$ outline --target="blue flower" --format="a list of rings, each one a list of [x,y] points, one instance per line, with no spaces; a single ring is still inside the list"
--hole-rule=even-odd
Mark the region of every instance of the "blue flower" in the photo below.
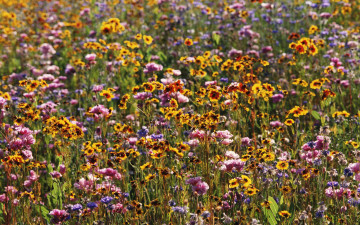
[[[81,210],[83,208],[81,204],[76,204],[72,206],[72,210],[75,211]]]
[[[171,200],[168,202],[169,206],[176,206],[176,202],[173,200]]]
[[[140,129],[137,133],[139,137],[145,137],[149,132],[149,130],[144,126],[143,125],[142,129]]]
[[[205,211],[200,215],[204,218],[209,218],[211,215],[212,214],[208,211]]]
[[[89,202],[88,204],[87,202],[87,207],[91,209],[98,207],[98,205],[94,202]]]
[[[113,199],[112,197],[108,196],[104,197],[101,199],[101,202],[105,204],[109,204]]]

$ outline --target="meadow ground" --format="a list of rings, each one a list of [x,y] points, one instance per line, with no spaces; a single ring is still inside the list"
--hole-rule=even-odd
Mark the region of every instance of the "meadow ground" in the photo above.
[[[360,154],[359,148],[360,112],[360,4],[360,0],[283,1],[239,0],[57,0],[0,0],[0,224],[271,224],[358,224],[360,199]]]

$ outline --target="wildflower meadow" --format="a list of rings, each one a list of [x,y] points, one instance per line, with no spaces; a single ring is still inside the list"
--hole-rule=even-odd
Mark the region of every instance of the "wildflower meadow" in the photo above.
[[[202,225],[227,224],[271,225],[314,224],[360,224],[360,0],[354,0],[157,0],[0,0],[0,224],[8,225],[47,224],[82,224],[97,225],[120,224]]]

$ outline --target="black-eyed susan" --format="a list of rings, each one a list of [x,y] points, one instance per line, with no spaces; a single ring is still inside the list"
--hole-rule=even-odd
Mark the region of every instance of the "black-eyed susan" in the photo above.
[[[289,166],[289,164],[285,161],[279,161],[276,166],[277,169],[282,170],[287,170]]]
[[[244,193],[245,195],[252,196],[258,193],[260,191],[258,189],[253,187],[249,187],[249,189],[248,187]]]
[[[251,179],[247,176],[245,175],[241,175],[240,179],[239,180],[239,181],[242,185],[244,188],[248,188],[252,183]]]
[[[292,119],[289,119],[285,120],[284,124],[288,126],[291,126],[294,122],[294,120]]]
[[[102,96],[106,98],[108,100],[106,101],[111,101],[112,97],[113,99],[114,97],[113,93],[109,90],[103,90],[100,94],[100,96]]]
[[[269,201],[263,201],[265,202],[261,203],[261,207],[262,206],[267,209],[270,209],[271,202]]]
[[[239,186],[240,185],[238,179],[236,178],[234,178],[230,180],[229,183],[229,188],[235,188]]]
[[[262,155],[262,159],[264,159],[266,161],[271,161],[275,160],[275,155],[274,154],[270,152],[271,153],[265,153]]]
[[[210,101],[214,102],[218,101],[221,97],[221,93],[217,90],[213,89],[214,90],[210,90],[208,96],[210,100]]]
[[[308,31],[308,32],[310,35],[315,33],[315,32],[319,31],[319,28],[315,25],[311,25]]]
[[[153,38],[151,36],[145,35],[143,37],[144,42],[148,45],[149,45],[153,42]]]
[[[291,193],[292,189],[290,186],[282,186],[284,187],[280,188],[280,190],[283,194],[287,194]]]
[[[141,171],[142,170],[148,169],[152,167],[152,164],[148,162],[146,163],[141,166],[140,167]]]
[[[279,214],[281,217],[286,218],[286,219],[290,217],[292,215],[287,211],[280,211]]]
[[[151,83],[147,82],[142,85],[142,86],[146,92],[153,92],[155,90],[155,86]]]
[[[169,104],[171,108],[176,108],[174,109],[178,108],[178,104],[176,100],[177,99],[172,98],[169,103]]]
[[[156,174],[150,174],[145,177],[145,181],[148,182],[152,180],[156,177]]]

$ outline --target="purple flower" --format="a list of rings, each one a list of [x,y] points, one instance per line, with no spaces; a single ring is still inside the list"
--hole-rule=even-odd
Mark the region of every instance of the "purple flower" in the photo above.
[[[48,173],[51,175],[53,179],[56,179],[62,177],[62,174],[60,172],[56,171]]]
[[[276,94],[272,96],[272,101],[275,103],[279,102],[284,98],[283,94]]]
[[[81,204],[76,204],[72,206],[72,210],[75,211],[81,210],[83,208]]]
[[[69,215],[65,210],[54,209],[48,214],[50,215],[54,216],[53,217],[51,222],[55,224],[59,224],[66,220]]]
[[[91,209],[96,208],[99,206],[94,202],[89,202],[88,204],[87,202],[87,207]]]
[[[144,72],[145,74],[155,72],[161,71],[163,68],[163,66],[159,64],[153,63],[148,63],[145,67]]]
[[[113,199],[112,197],[108,196],[104,197],[101,199],[101,202],[105,204],[109,204]]]

